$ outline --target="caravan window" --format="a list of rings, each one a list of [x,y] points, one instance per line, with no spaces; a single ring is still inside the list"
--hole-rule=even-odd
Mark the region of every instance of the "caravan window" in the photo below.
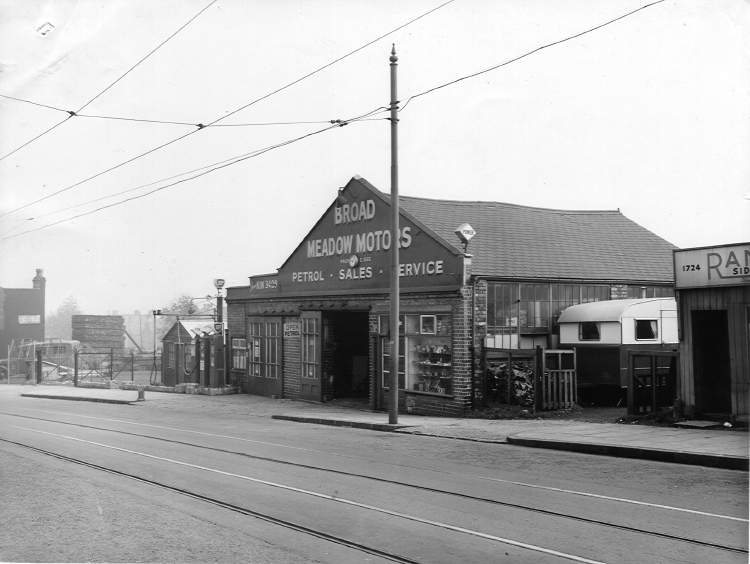
[[[579,341],[600,341],[600,334],[599,323],[595,322],[581,322],[579,325]]]
[[[654,340],[658,338],[658,329],[657,320],[635,320],[635,340]]]

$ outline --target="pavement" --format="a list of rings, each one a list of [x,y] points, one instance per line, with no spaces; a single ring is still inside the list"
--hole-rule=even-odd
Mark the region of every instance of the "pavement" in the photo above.
[[[63,386],[11,386],[5,390],[14,393],[10,388],[16,388],[20,396],[37,398],[129,404],[152,401],[222,403],[222,409],[230,403],[241,408],[250,408],[253,415],[264,415],[276,419],[309,424],[330,425],[489,443],[505,443],[527,447],[551,449],[748,471],[749,445],[747,429],[713,429],[700,425],[685,427],[583,422],[561,419],[483,419],[436,417],[400,414],[396,425],[388,424],[388,414],[349,407],[238,394],[231,396],[197,396],[146,391],[144,399],[139,400],[139,392],[134,390],[79,388]]]

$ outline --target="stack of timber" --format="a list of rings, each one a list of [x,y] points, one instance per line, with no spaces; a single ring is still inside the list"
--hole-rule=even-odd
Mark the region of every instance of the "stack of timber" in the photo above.
[[[84,349],[103,352],[112,349],[115,354],[123,354],[125,350],[125,329],[123,316],[89,315],[72,315],[72,338],[79,341]]]

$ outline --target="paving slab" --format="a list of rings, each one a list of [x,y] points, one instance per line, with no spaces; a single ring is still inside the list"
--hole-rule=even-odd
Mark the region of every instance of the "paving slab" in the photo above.
[[[204,413],[213,409],[219,418],[222,413],[293,421],[304,423],[331,425],[488,443],[508,443],[521,446],[562,450],[726,468],[748,470],[749,443],[747,430],[734,429],[684,428],[612,423],[592,423],[559,419],[489,419],[455,418],[399,414],[397,425],[389,425],[387,413],[355,408],[240,394],[232,396],[201,396],[152,392],[146,391],[146,399],[165,409],[198,409]],[[2,386],[6,392],[28,397],[130,404],[138,401],[138,392],[133,390],[78,388],[64,386],[29,385],[25,386]]]
[[[137,402],[139,392],[135,390],[128,390],[97,388],[84,388],[57,386],[31,386],[24,390],[19,394],[23,397],[64,400],[73,401],[85,401],[102,403],[123,404],[131,404]]]
[[[398,425],[387,425],[387,414],[357,411],[321,411],[314,413],[273,415],[272,418],[308,423],[343,426],[492,443],[508,443],[523,446],[551,449],[733,469],[748,470],[749,445],[747,432],[735,430],[685,429],[655,426],[573,422],[561,420],[497,420],[463,419],[399,415]]]

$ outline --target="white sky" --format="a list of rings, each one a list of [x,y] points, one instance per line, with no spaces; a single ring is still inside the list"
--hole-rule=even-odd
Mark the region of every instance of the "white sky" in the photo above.
[[[739,0],[667,0],[616,23],[491,72],[415,99],[401,114],[399,130],[400,191],[404,195],[466,200],[486,200],[564,209],[615,209],[682,248],[750,240],[750,3]],[[22,236],[0,240],[0,287],[30,287],[35,268],[43,268],[48,281],[48,312],[73,295],[86,313],[147,311],[184,293],[198,297],[213,291],[212,278],[225,277],[229,285],[246,285],[248,275],[271,272],[281,265],[346,183],[356,173],[388,192],[390,174],[389,121],[381,120],[351,124],[120,206]],[[302,76],[440,4],[442,0],[341,0],[257,2],[221,0],[84,110],[92,114],[207,123]],[[458,0],[322,72],[221,122],[319,121],[350,118],[389,103],[388,58],[392,41],[399,52],[399,99],[496,64],[611,19],[648,2],[627,0]],[[208,0],[133,1],[0,0],[0,93],[75,111],[208,4]],[[93,119],[77,117],[0,162],[0,214],[61,189],[189,131],[191,127]],[[324,125],[208,128],[147,157],[18,212],[0,217],[0,239],[122,198],[59,210],[313,131]],[[65,117],[61,112],[0,98],[0,157]],[[55,28],[44,37],[36,30],[47,21]]]

